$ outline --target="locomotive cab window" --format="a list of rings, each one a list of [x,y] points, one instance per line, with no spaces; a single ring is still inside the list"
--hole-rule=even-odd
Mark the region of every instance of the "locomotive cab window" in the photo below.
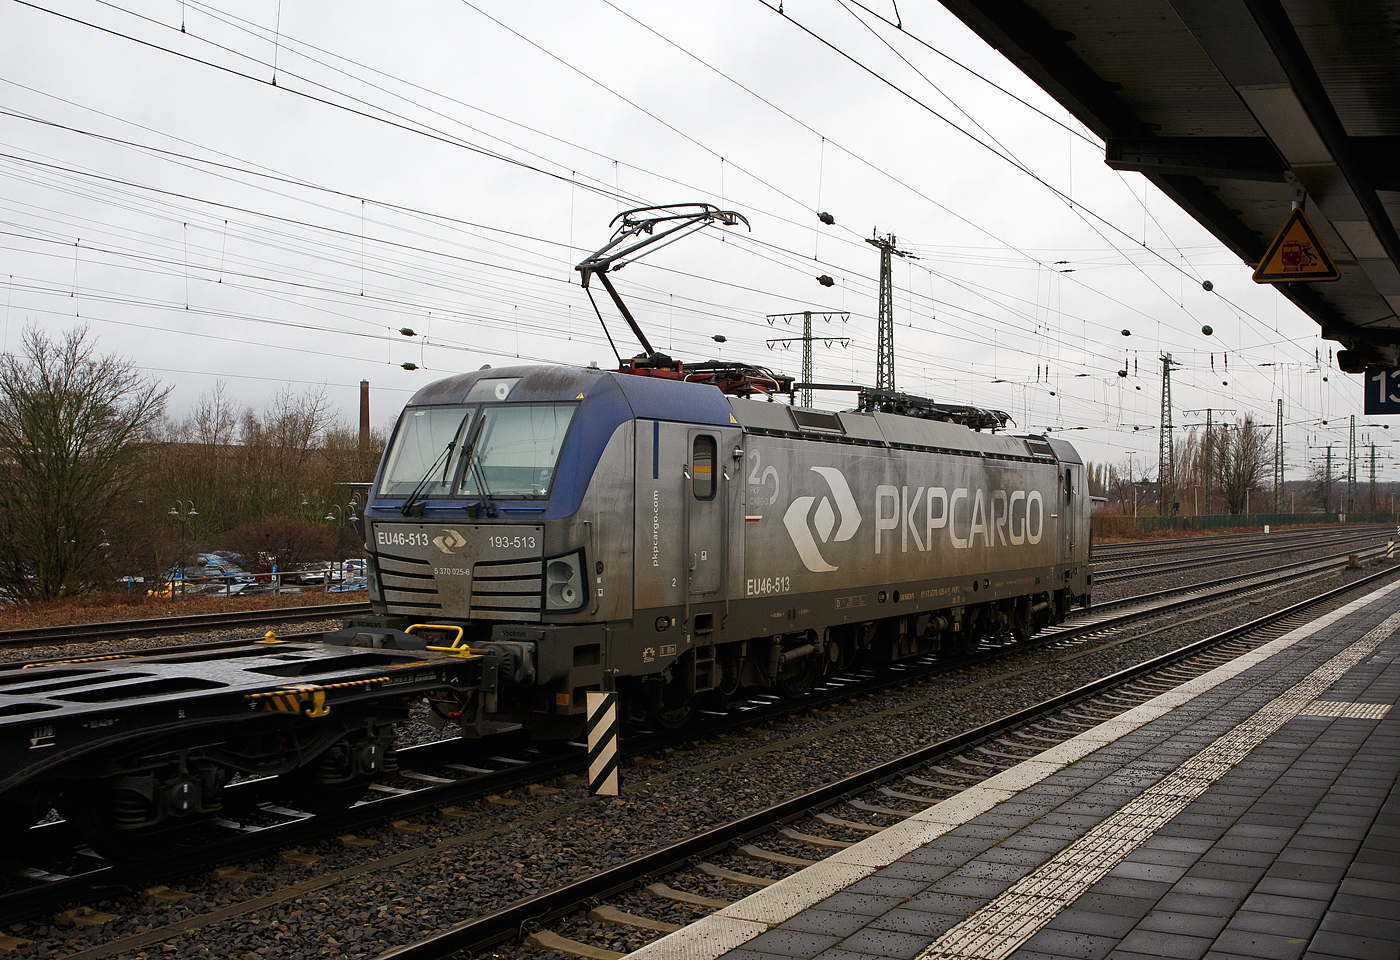
[[[692,465],[692,485],[695,498],[699,500],[713,500],[716,491],[715,474],[717,443],[713,436],[697,436],[693,442]]]
[[[548,497],[563,444],[578,405],[574,403],[505,404],[478,407],[428,407],[407,409],[400,420],[379,486],[379,495],[389,497],[442,497]]]
[[[461,440],[470,427],[473,409],[458,407],[409,407],[402,416],[380,482],[379,495],[387,497],[407,497],[416,487],[423,496],[446,496],[454,479],[462,450]]]
[[[489,406],[483,409],[480,431],[473,447],[468,453],[460,486],[460,495],[540,497],[548,496],[563,443],[577,405],[570,403]]]

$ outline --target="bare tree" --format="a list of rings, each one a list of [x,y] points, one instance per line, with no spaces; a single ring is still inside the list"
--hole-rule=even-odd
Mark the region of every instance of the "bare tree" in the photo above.
[[[295,514],[311,492],[316,479],[319,441],[330,423],[331,405],[324,388],[297,394],[286,387],[272,398],[271,407],[260,417],[251,410],[246,412],[241,425],[242,481],[250,497],[243,515]]]
[[[259,566],[262,562],[273,564],[284,571],[297,564],[330,556],[334,547],[333,537],[327,528],[304,520],[290,517],[267,516],[244,522],[223,536],[222,541],[232,550],[242,555],[250,565]]]
[[[1332,470],[1329,474],[1329,460],[1319,459],[1310,466],[1306,490],[1306,500],[1319,508],[1325,513],[1332,512],[1334,499],[1333,494],[1334,485],[1345,483],[1345,475],[1339,468],[1341,460],[1331,461]]]
[[[1189,502],[1191,514],[1200,514],[1201,499],[1202,463],[1200,436],[1195,428],[1189,428],[1176,440],[1174,457],[1176,474],[1175,479],[1176,496],[1185,512]]]
[[[1102,497],[1107,495],[1110,469],[1108,465],[1101,462],[1088,462],[1086,466],[1086,473],[1090,495]]]
[[[0,354],[0,521],[6,533],[0,540],[0,587],[17,599],[50,600],[84,586],[105,553],[106,530],[137,488],[138,439],[157,420],[169,391],[138,373],[130,362],[113,356],[96,356],[86,328],[72,329],[56,342],[33,326],[24,331],[21,356]]]
[[[1219,440],[1214,444],[1217,464],[1216,471],[1229,513],[1237,514],[1246,512],[1250,493],[1260,488],[1260,483],[1272,461],[1271,430],[1257,425],[1249,413],[1227,429],[1222,428]]]

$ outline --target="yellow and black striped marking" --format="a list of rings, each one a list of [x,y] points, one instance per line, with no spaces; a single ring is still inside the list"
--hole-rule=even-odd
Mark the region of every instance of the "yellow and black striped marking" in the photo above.
[[[246,699],[255,705],[261,704],[266,711],[294,713],[312,717],[326,716],[331,710],[326,701],[326,692],[357,687],[366,687],[386,681],[389,677],[376,677],[367,679],[322,685],[301,685],[268,692],[261,692],[246,695]]]
[[[122,653],[70,659],[24,664],[21,669],[26,669],[60,665],[77,664],[131,658],[137,654]]]

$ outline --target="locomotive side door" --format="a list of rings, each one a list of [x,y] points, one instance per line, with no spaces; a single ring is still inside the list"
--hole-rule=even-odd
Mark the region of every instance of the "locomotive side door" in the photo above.
[[[687,507],[684,551],[682,557],[688,581],[689,601],[696,602],[717,599],[723,582],[724,570],[728,490],[721,455],[721,436],[718,430],[690,430],[690,446],[685,471],[686,481],[685,500]]]
[[[636,433],[635,490],[636,518],[634,544],[634,607],[638,611],[683,607],[687,597],[684,531],[689,519],[689,482],[682,475],[689,457],[689,437],[684,426],[653,420],[638,421]]]
[[[1074,470],[1070,465],[1063,465],[1063,477],[1061,497],[1063,505],[1061,510],[1062,522],[1065,533],[1065,557],[1070,558],[1074,556],[1078,523],[1078,499],[1075,495]]]

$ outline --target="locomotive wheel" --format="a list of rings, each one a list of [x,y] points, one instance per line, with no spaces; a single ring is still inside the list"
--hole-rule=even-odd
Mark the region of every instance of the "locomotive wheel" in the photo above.
[[[799,699],[811,689],[821,667],[821,658],[815,655],[809,655],[798,660],[782,665],[775,687],[780,696],[786,699]]]
[[[665,729],[677,729],[690,721],[698,706],[699,696],[691,691],[691,660],[694,652],[687,652],[659,677],[648,680],[642,688],[645,692],[647,705],[647,715],[652,723]]]
[[[1029,604],[1027,603],[1019,606],[1013,619],[1011,634],[1014,642],[1021,643],[1028,641],[1035,631],[1029,609]]]
[[[662,686],[659,702],[652,702],[647,713],[653,723],[665,729],[676,729],[688,723],[694,715],[697,704],[697,697],[688,693],[683,682],[676,679]]]

